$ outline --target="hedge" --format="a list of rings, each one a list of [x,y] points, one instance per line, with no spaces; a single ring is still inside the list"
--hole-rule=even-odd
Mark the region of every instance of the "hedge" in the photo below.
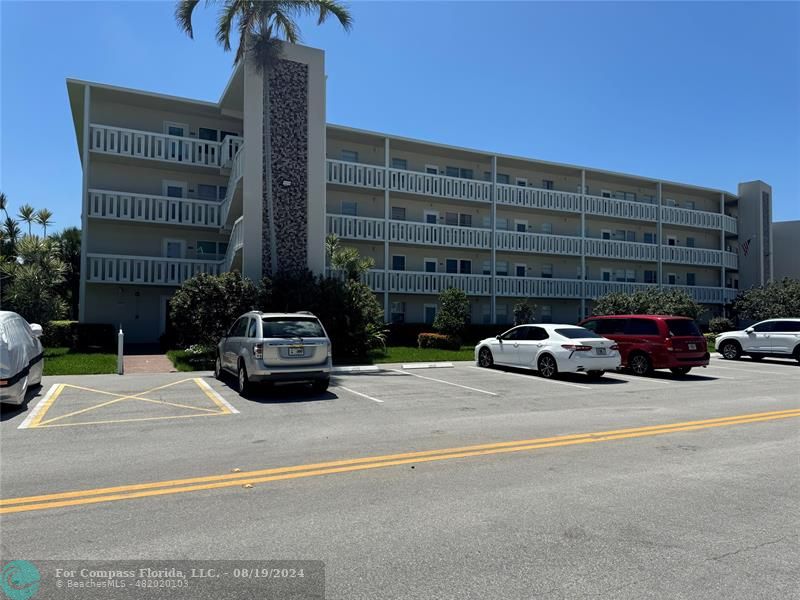
[[[116,331],[113,325],[96,323],[80,323],[76,321],[59,320],[49,322],[43,328],[42,345],[49,348],[58,347],[65,347],[72,350],[87,351],[116,351]]]
[[[388,325],[389,332],[387,338],[387,346],[418,346],[418,338],[421,333],[426,333],[430,331],[432,325],[417,323],[400,323]],[[493,337],[510,329],[514,325],[506,324],[500,324],[494,325],[488,324],[468,324],[463,331],[461,336],[462,344],[467,345],[474,345],[481,340],[486,338]]]
[[[438,333],[420,333],[418,336],[418,348],[432,348],[448,350],[459,350],[461,346],[461,339],[456,336],[440,334]]]

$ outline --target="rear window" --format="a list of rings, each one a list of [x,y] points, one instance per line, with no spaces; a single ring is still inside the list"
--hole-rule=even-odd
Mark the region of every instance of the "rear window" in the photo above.
[[[566,338],[571,339],[594,338],[601,338],[603,337],[583,327],[573,327],[571,328],[555,329],[556,333]]]
[[[626,334],[633,335],[659,335],[659,330],[657,322],[653,320],[637,318],[633,318],[628,320],[625,331]]]
[[[600,319],[596,321],[597,325],[592,329],[600,335],[613,334],[621,334],[624,330],[628,319],[618,318],[612,318],[608,319]]]
[[[325,334],[318,320],[314,318],[263,318],[263,338],[317,337],[325,337]]]
[[[675,336],[700,336],[702,335],[697,325],[694,321],[690,320],[667,319],[666,322],[670,335]]]

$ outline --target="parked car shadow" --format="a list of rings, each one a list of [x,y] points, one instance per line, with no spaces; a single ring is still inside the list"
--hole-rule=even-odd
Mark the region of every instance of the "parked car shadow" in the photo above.
[[[619,378],[614,379],[614,373],[609,371],[604,376],[594,379],[583,373],[557,373],[555,380],[560,381],[583,385],[589,384],[612,385],[624,384],[629,382]],[[537,372],[533,370],[496,365],[494,369],[501,371],[529,376],[533,378],[539,378]]]
[[[41,393],[42,387],[39,383],[27,390],[25,399],[23,403],[19,405],[8,404],[4,403],[0,404],[0,422],[2,422],[13,418],[27,411],[29,407],[29,403]]]
[[[244,400],[263,404],[284,403],[313,402],[334,400],[339,398],[335,393],[328,391],[321,393],[314,392],[310,384],[293,383],[289,384],[251,384],[251,388]],[[234,394],[238,394],[234,378],[226,378],[223,382]]]

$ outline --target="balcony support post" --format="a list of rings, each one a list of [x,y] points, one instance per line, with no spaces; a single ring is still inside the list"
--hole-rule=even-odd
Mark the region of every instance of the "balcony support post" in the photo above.
[[[389,193],[390,141],[389,137],[384,137],[384,226],[384,234],[383,238],[384,254],[384,290],[383,294],[384,312],[384,318],[385,322],[389,322],[391,316],[390,312],[389,275],[389,232],[390,202]]]
[[[724,192],[720,192],[720,212],[722,216],[720,220],[720,265],[721,263],[720,285],[722,289],[721,297],[722,309],[722,316],[727,316],[727,307],[725,302],[726,292],[725,294],[726,286],[725,249],[725,241],[726,237],[725,232],[725,221],[724,217],[725,213],[725,196]]]
[[[491,201],[491,253],[490,264],[491,286],[490,309],[490,319],[492,324],[496,324],[496,300],[497,296],[496,283],[496,247],[497,243],[496,236],[496,211],[497,189],[497,156],[491,156],[491,189],[490,193]]]
[[[657,231],[656,236],[658,248],[657,259],[657,281],[660,290],[663,285],[663,256],[662,221],[662,184],[659,180],[657,184]]]
[[[84,85],[84,93],[82,147],[82,181],[81,224],[81,267],[79,286],[79,299],[78,318],[82,323],[86,318],[86,282],[89,274],[87,257],[88,249],[88,218],[90,206],[90,201],[88,191],[89,164],[90,156],[89,148],[90,136],[90,107],[91,89],[88,83]]]
[[[581,251],[581,287],[580,316],[579,321],[586,317],[586,246],[585,242],[586,234],[586,169],[581,169],[581,195],[580,200],[581,212],[580,217]]]

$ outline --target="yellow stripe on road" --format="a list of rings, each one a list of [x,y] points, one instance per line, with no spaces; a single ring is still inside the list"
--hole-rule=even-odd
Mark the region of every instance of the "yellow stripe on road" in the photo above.
[[[800,417],[800,408],[642,427],[521,440],[426,451],[386,455],[235,473],[58,493],[0,500],[0,514],[33,511],[80,505],[216,489],[235,486],[349,472],[409,464],[523,451],[651,436]]]

